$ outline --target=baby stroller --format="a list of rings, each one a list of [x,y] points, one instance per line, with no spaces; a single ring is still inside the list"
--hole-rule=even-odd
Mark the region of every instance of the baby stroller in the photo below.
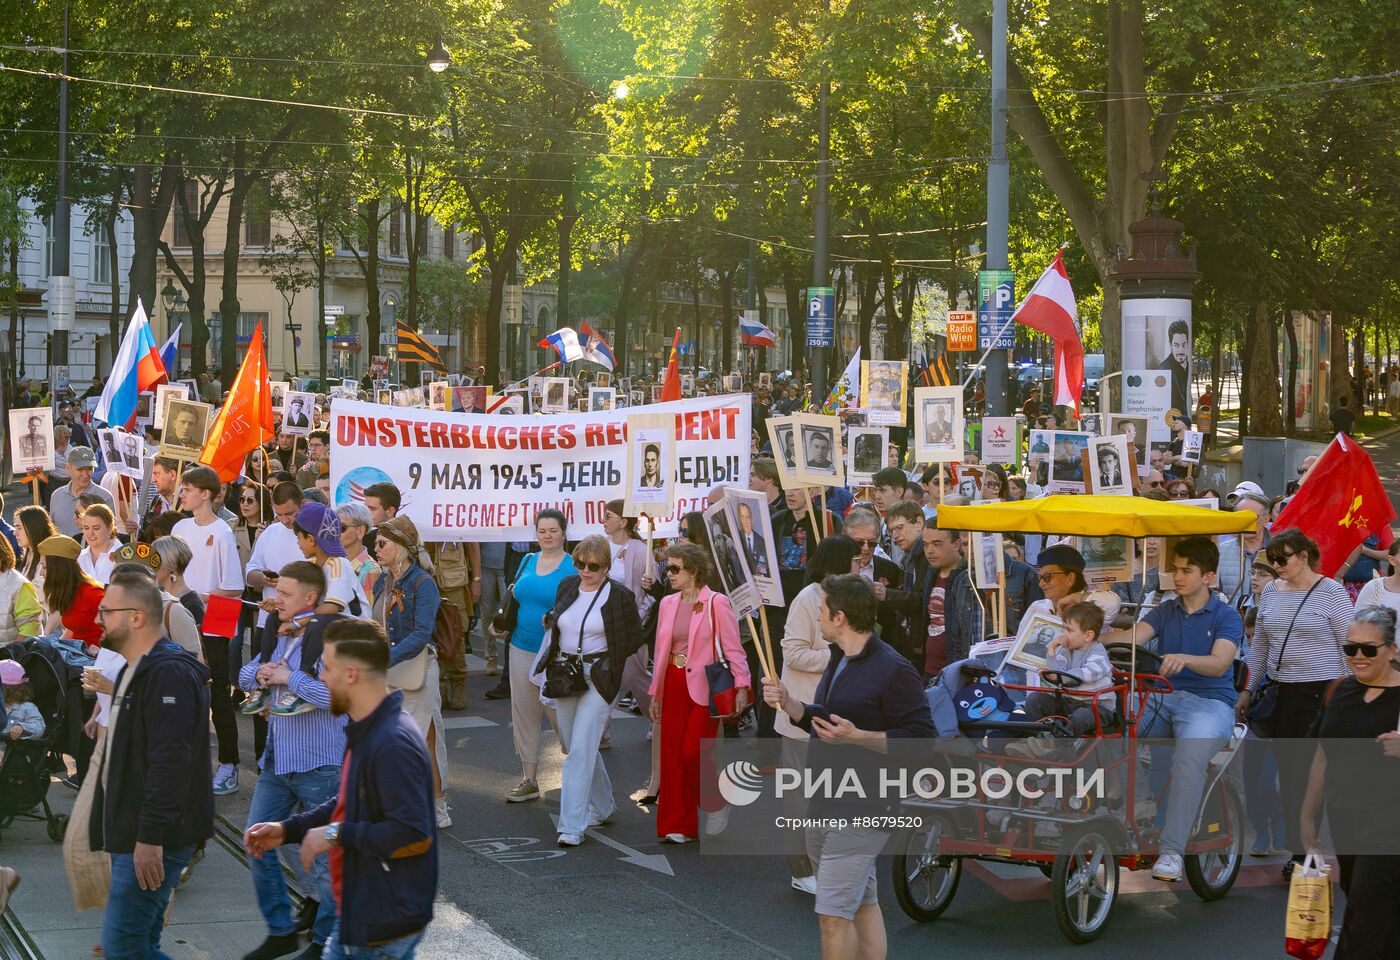
[[[67,712],[67,690],[57,667],[43,651],[30,643],[17,643],[0,650],[0,659],[14,659],[24,668],[34,695],[34,702],[45,722],[45,731],[41,738],[5,741],[3,758],[0,762],[0,831],[17,820],[46,821],[48,837],[54,842],[62,842],[69,817],[54,813],[46,799],[53,768],[64,769],[61,746]]]

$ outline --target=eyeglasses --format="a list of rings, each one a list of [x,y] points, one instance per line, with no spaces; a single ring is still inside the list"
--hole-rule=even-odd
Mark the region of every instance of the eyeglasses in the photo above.
[[[257,504],[257,498],[250,496],[244,496],[240,498],[240,502],[250,504]]]
[[[600,572],[608,569],[610,564],[591,562],[576,561],[576,569],[592,572]]]
[[[1355,643],[1343,643],[1342,648],[1344,655],[1348,657],[1362,656],[1368,659],[1373,659],[1381,655],[1381,651],[1388,645],[1378,645]]]
[[[684,567],[680,565],[667,564],[666,569],[667,574],[672,576],[680,574],[684,571]]]
[[[1048,571],[1046,572],[1042,572],[1038,575],[1037,579],[1039,583],[1049,583],[1054,577],[1062,575],[1067,575],[1065,571]]]
[[[874,549],[878,544],[878,538],[865,539],[853,538],[856,544],[863,549]]]
[[[111,608],[100,606],[97,609],[97,617],[104,619],[109,614],[120,612],[135,612],[140,608]]]

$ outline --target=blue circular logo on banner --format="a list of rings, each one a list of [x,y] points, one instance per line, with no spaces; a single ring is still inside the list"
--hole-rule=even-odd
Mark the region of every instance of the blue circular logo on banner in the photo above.
[[[351,503],[363,503],[365,489],[376,483],[393,481],[390,475],[376,467],[362,466],[352,470],[343,477],[336,489],[335,501],[336,505]]]

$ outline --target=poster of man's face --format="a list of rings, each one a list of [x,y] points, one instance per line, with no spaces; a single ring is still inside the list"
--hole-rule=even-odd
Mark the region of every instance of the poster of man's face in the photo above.
[[[867,421],[873,425],[903,426],[907,399],[907,382],[906,363],[885,360],[881,361],[861,361],[860,407],[867,412]]]
[[[1189,414],[1191,410],[1192,322],[1190,301],[1151,300],[1141,301],[1142,307],[1124,307],[1122,319],[1123,330],[1122,341],[1123,346],[1122,367],[1125,373],[1125,393],[1131,399],[1142,384],[1133,384],[1132,370],[1162,371],[1170,382],[1164,392],[1168,407],[1175,407]]]
[[[616,403],[616,391],[610,387],[590,387],[588,398],[589,412],[614,410]]]
[[[392,391],[388,389],[377,389],[375,393],[376,403],[387,406],[392,405],[393,400]]]
[[[803,482],[825,486],[840,485],[844,465],[841,456],[839,437],[839,421],[834,417],[800,414],[793,417],[797,441],[797,478]]]
[[[1084,474],[1082,453],[1087,449],[1090,437],[1087,433],[1054,431],[1051,435],[1052,457],[1050,462],[1049,489],[1053,492],[1084,492],[1086,478]]]
[[[1039,670],[1045,666],[1049,645],[1063,631],[1064,625],[1060,619],[1043,614],[1035,614],[1023,618],[1017,634],[1017,641],[1008,654],[1006,662],[1030,670]]]
[[[1109,435],[1120,435],[1125,438],[1127,447],[1134,456],[1139,476],[1145,476],[1149,468],[1148,418],[1109,413],[1107,429]]]
[[[756,611],[761,598],[736,535],[734,524],[729,515],[729,505],[726,497],[705,510],[704,518],[716,571],[723,591],[728,595],[737,616],[743,617]]]
[[[629,400],[630,406],[636,407],[645,405],[645,391],[640,388],[634,388],[629,391]]]
[[[737,393],[742,391],[743,387],[742,374],[729,374],[724,376],[724,388],[727,393]]]
[[[429,386],[430,408],[436,410],[447,410],[450,386],[448,381],[433,381]]]
[[[143,472],[144,445],[138,436],[118,429],[97,431],[102,446],[103,458],[109,471],[141,480]]]
[[[1193,464],[1200,464],[1202,455],[1204,436],[1202,432],[1194,430],[1187,430],[1181,435],[1183,443],[1181,458],[1182,462]]]
[[[160,456],[187,461],[197,461],[202,453],[205,443],[211,409],[210,405],[190,400],[171,399],[167,413],[167,424],[162,433]]]
[[[612,373],[608,371],[601,371],[596,374],[595,386],[600,387],[608,387],[612,385]]]
[[[887,465],[889,448],[888,439],[889,427],[851,427],[848,433],[847,440],[849,447],[847,471],[847,484],[852,485],[867,485],[873,482],[874,475]]]
[[[693,375],[689,374],[683,374],[680,379],[682,395],[689,397],[695,395],[695,379]]]
[[[995,589],[1000,586],[999,577],[1005,569],[1004,553],[1002,539],[999,533],[972,533],[972,544],[976,575],[976,586],[981,589]]]
[[[286,395],[290,388],[290,384],[285,381],[275,381],[270,383],[272,408],[275,413],[283,413]]]
[[[922,387],[915,390],[915,459],[921,463],[945,462],[962,459],[964,434],[961,387]]]
[[[542,399],[540,412],[548,414],[560,414],[568,412],[569,406],[569,392],[571,381],[567,378],[544,378],[542,385]]]
[[[305,392],[288,392],[282,425],[283,431],[288,434],[304,436],[309,434],[313,427],[315,394]]]
[[[772,383],[772,377],[771,373],[764,372],[757,375],[757,386],[766,389],[771,389]]]
[[[752,576],[762,602],[767,605],[784,606],[784,595],[778,575],[779,565],[776,542],[766,495],[762,492],[736,487],[728,487],[723,502],[729,506],[737,543]]]
[[[1093,437],[1089,443],[1090,459],[1090,492],[1111,495],[1132,495],[1133,488],[1126,436]]]
[[[171,399],[188,399],[190,395],[186,386],[178,383],[172,384],[159,384],[156,388],[153,410],[154,424],[157,429],[164,429],[166,425],[166,417],[168,404]]]
[[[779,475],[779,484],[785,489],[799,485],[796,476],[798,468],[796,448],[796,435],[791,416],[787,417],[770,417],[765,422],[769,443]]]

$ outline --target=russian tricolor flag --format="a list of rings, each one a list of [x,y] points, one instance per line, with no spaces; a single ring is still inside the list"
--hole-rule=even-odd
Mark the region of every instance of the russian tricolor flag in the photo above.
[[[606,368],[611,371],[616,368],[616,357],[612,350],[601,334],[584,321],[581,325],[581,332],[585,338],[584,353],[585,358]]]
[[[134,428],[140,393],[153,390],[155,386],[167,380],[167,371],[160,358],[143,305],[138,301],[134,314],[130,322],[94,413],[94,418],[111,426],[130,430]]]
[[[583,359],[585,355],[578,339],[577,333],[571,328],[565,327],[545,336],[538,344],[539,347],[556,349],[562,363]]]
[[[776,333],[768,328],[756,319],[751,319],[742,315],[739,319],[739,329],[741,342],[745,345],[777,348]]]

